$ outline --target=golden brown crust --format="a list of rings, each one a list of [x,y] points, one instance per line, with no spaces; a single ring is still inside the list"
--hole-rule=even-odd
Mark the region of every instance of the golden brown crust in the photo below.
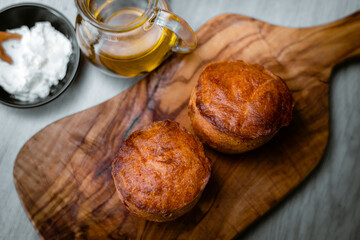
[[[167,120],[160,122],[155,122],[149,126],[134,132],[124,141],[113,163],[112,173],[117,191],[118,191],[120,198],[128,209],[139,216],[154,221],[165,221],[172,220],[180,216],[192,208],[198,200],[210,177],[210,162],[205,156],[202,145],[198,140],[177,123],[173,121]]]
[[[220,131],[236,137],[240,137],[244,139],[251,139],[271,135],[275,133],[283,126],[287,126],[291,120],[294,103],[290,91],[282,80],[260,65],[247,63],[243,61],[223,61],[209,64],[200,75],[198,83],[196,87],[196,106],[202,116]]]
[[[230,135],[220,131],[206,119],[202,117],[195,105],[195,90],[194,90],[191,97],[189,107],[189,116],[191,120],[194,132],[204,143],[217,150],[221,152],[230,154],[237,153],[242,153],[259,147],[264,144],[272,138],[274,134],[272,135],[257,138],[253,139],[245,139],[238,137]]]
[[[225,61],[216,63],[209,64],[200,75],[198,83],[192,93],[189,105],[189,116],[191,120],[194,131],[200,139],[211,147],[225,153],[242,153],[256,148],[262,145],[271,139],[278,131],[281,127],[290,124],[294,102],[290,91],[282,80],[261,66],[254,64],[250,64],[243,61]]]

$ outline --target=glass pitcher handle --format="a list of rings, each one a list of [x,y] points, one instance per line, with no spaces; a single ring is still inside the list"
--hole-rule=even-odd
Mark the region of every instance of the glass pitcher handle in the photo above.
[[[186,21],[180,17],[166,10],[158,9],[155,20],[154,19],[155,24],[159,25],[159,26],[167,28],[175,33],[178,39],[177,43],[172,49],[172,51],[182,53],[188,53],[192,51],[196,48],[197,42],[196,36],[192,29]]]

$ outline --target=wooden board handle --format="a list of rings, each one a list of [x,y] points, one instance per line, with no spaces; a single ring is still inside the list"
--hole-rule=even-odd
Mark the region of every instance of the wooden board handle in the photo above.
[[[273,57],[267,60],[274,63],[262,62],[263,65],[267,65],[275,72],[279,74],[282,78],[291,80],[297,78],[310,68],[307,66],[312,66],[311,70],[316,78],[323,82],[327,82],[330,76],[332,70],[335,65],[347,59],[360,54],[360,11],[357,12],[343,19],[330,23],[318,26],[306,28],[296,28],[280,27],[258,21],[254,21],[258,24],[259,34],[262,36],[264,44],[268,45],[268,50]]]
[[[312,41],[312,46],[314,50],[314,54],[320,55],[319,57],[323,60],[323,64],[327,63],[328,64],[334,66],[334,65],[343,61],[348,58],[353,57],[360,54],[360,11],[358,11],[347,17],[337,21],[327,24],[306,29],[311,35],[309,36],[309,40]],[[319,41],[316,40],[318,37]]]

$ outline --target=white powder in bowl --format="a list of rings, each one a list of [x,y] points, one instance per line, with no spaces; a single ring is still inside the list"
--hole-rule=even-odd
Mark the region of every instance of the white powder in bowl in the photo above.
[[[61,33],[51,26],[50,22],[38,22],[30,30],[26,25],[16,29],[7,30],[8,32],[15,33],[22,35],[21,40],[9,40],[2,43],[3,47],[8,55],[13,59],[12,65],[0,60],[0,86],[6,91],[11,94],[17,99],[31,102],[38,98],[43,98],[49,95],[51,86],[58,84],[59,80],[62,80],[66,74],[67,66],[72,50],[71,42]]]

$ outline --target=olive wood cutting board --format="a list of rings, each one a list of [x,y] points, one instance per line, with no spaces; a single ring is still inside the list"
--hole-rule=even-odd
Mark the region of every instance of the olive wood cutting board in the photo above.
[[[104,103],[62,119],[46,127],[31,138],[22,148],[17,157],[14,168],[15,183],[20,199],[29,218],[41,237],[48,239],[231,239],[268,211],[304,180],[319,162],[327,145],[329,133],[329,78],[333,68],[336,64],[360,53],[360,11],[346,18],[326,25],[307,28],[289,28],[276,26],[248,17],[231,14],[221,15],[209,21],[197,31],[198,47],[193,53],[186,55],[175,55],[156,70],[132,87]],[[111,175],[111,163],[123,140],[133,131],[154,121],[168,119],[176,120],[191,131],[187,108],[191,90],[196,84],[199,74],[208,63],[227,59],[234,60],[239,59],[262,65],[283,78],[291,90],[296,103],[291,124],[283,129],[268,143],[256,150],[244,154],[232,155],[221,154],[211,149],[206,149],[206,155],[212,160],[212,176],[198,204],[188,213],[175,221],[164,223],[148,222],[129,213],[117,196]]]

